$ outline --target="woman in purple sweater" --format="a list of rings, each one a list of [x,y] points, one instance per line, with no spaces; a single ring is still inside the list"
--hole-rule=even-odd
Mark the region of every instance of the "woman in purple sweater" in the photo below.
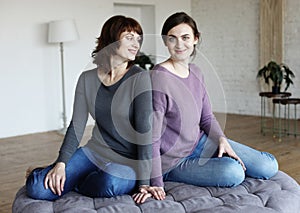
[[[195,55],[195,47],[199,41],[200,37],[195,21],[184,12],[172,14],[165,22],[161,33],[165,45],[168,49],[170,56],[167,60],[155,66],[151,73],[153,94],[153,107],[154,111],[153,120],[153,166],[151,186],[147,192],[157,199],[161,200],[165,198],[164,185],[164,181],[172,181],[201,186],[233,187],[243,182],[246,175],[255,178],[268,179],[277,173],[278,169],[278,164],[274,156],[268,153],[258,151],[246,146],[233,141],[226,138],[218,122],[213,114],[201,71],[196,65],[190,63],[191,56]],[[150,195],[141,193],[134,198],[139,202],[143,202]]]

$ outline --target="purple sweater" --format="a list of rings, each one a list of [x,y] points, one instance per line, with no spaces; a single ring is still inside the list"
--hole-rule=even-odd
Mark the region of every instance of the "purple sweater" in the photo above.
[[[217,141],[224,134],[212,111],[208,95],[205,87],[203,75],[198,67],[191,63],[189,69],[190,71],[189,76],[185,78],[178,77],[170,72],[165,68],[159,65],[155,66],[151,73],[153,92],[153,107],[154,111],[153,120],[153,164],[151,185],[156,186],[163,186],[163,180],[162,175],[174,167],[182,159],[190,155],[197,144],[202,135],[205,134]]]

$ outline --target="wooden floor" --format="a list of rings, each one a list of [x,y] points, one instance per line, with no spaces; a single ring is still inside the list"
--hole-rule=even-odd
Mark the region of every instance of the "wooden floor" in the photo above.
[[[15,194],[20,187],[24,185],[25,178],[24,178],[27,167],[33,165],[39,166],[51,163],[56,157],[63,137],[56,132],[47,132],[45,133],[41,133],[15,137],[0,139],[0,154],[1,158],[0,163],[0,213],[7,213],[11,212],[11,207]],[[280,143],[277,138],[273,138],[272,133],[260,134],[260,118],[254,116],[228,115],[221,118],[226,118],[226,122],[224,122],[226,135],[230,138],[260,150],[267,151],[275,155],[279,162],[280,169],[291,176],[300,184],[300,165],[298,161],[300,158],[300,136],[296,138],[292,136],[284,137]],[[88,128],[83,139],[83,144],[88,138],[91,128]]]

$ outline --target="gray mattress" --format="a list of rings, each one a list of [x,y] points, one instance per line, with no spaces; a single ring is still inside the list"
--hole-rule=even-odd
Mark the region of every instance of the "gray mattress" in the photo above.
[[[234,188],[200,187],[180,183],[170,182],[166,182],[165,187],[167,194],[166,200],[160,201],[149,199],[143,204],[137,206],[129,195],[120,196],[112,198],[92,198],[86,197],[74,192],[70,192],[54,202],[37,200],[31,199],[27,197],[25,187],[22,187],[17,193],[12,207],[13,213],[57,213],[61,212],[68,213],[139,213],[156,213],[160,212],[167,213],[184,213],[188,212],[205,213],[217,213],[215,212],[225,213],[229,212],[254,213],[300,213],[300,187],[296,181],[286,174],[280,171],[278,174],[269,180],[261,180],[248,178],[240,185]]]

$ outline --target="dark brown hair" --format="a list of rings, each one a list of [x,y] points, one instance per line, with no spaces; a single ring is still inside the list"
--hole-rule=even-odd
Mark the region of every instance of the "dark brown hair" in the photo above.
[[[94,59],[93,63],[105,70],[108,71],[110,70],[110,56],[115,54],[116,50],[119,46],[120,34],[126,31],[131,32],[135,32],[143,37],[143,32],[141,27],[139,23],[135,20],[133,18],[127,17],[121,15],[117,15],[108,19],[104,24],[102,28],[100,36],[96,40],[97,45],[94,51],[92,52],[92,56]],[[128,67],[133,65],[133,61],[128,62]],[[142,39],[138,42],[142,45]]]
[[[193,18],[183,12],[177,12],[168,17],[164,23],[163,27],[162,28],[161,35],[165,44],[166,44],[166,36],[171,29],[176,26],[184,23],[188,25],[192,28],[194,36],[199,39],[200,39],[200,33],[198,30],[197,25]],[[192,54],[191,55],[192,57],[195,53],[195,44],[194,46],[194,50]]]

